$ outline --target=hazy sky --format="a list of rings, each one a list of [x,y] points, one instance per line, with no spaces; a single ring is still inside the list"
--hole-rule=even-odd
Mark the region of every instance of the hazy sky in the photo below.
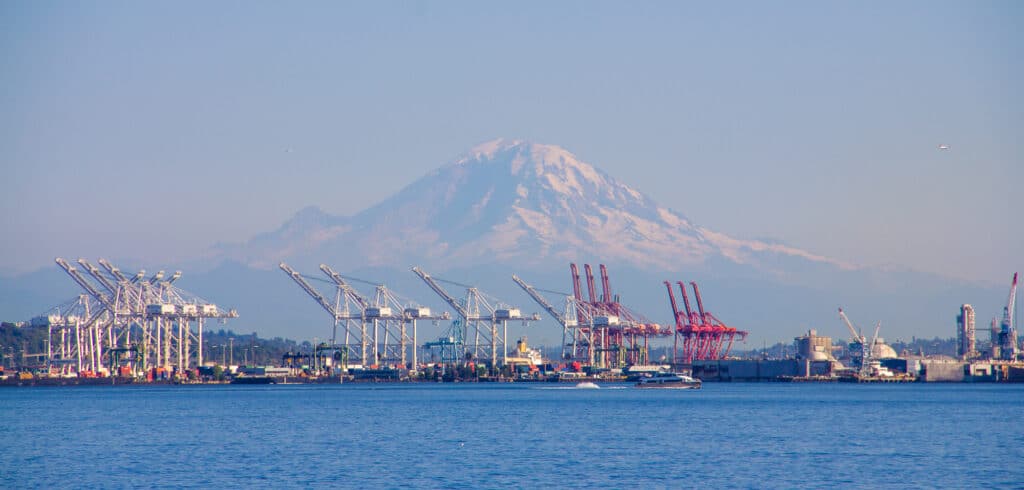
[[[1024,237],[1020,199],[1024,160],[1024,2],[998,2],[492,2],[0,2],[0,270],[11,272],[51,266],[54,255],[134,258],[164,264],[194,256],[217,241],[239,241],[275,228],[306,204],[339,214],[354,214],[481,142],[504,136],[560,145],[702,225],[742,237],[768,237],[854,263],[895,265],[1006,284],[1012,270],[1024,270]]]

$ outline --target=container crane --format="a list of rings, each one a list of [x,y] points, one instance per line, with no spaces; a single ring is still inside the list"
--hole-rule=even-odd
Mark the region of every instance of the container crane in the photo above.
[[[691,364],[696,360],[722,359],[728,355],[735,340],[745,338],[748,333],[725,324],[704,308],[703,302],[697,283],[691,282],[698,305],[698,311],[692,311],[684,282],[677,281],[683,301],[685,312],[679,310],[671,283],[664,280],[676,325],[673,356],[673,363]],[[680,353],[680,339],[682,344]]]
[[[73,280],[103,307],[92,312],[92,316],[79,328],[84,332],[87,339],[88,347],[86,351],[90,353],[89,360],[90,368],[94,371],[98,371],[101,366],[101,358],[103,354],[102,338],[104,330],[109,330],[116,321],[117,309],[110,296],[99,289],[83,276],[79,270],[61,257],[56,257],[55,261]]]
[[[437,321],[450,319],[450,315],[447,311],[433,315],[430,309],[402,299],[384,284],[340,275],[328,266],[321,263],[320,269],[336,283],[356,299],[361,306],[365,321],[373,321],[374,358],[380,361],[394,361],[407,366],[407,356],[411,350],[411,364],[414,370],[418,368],[417,348],[418,344],[417,320],[426,320]],[[372,300],[362,296],[346,281],[359,282],[373,287],[375,292]],[[383,337],[380,331],[381,326],[383,330]]]
[[[91,369],[98,370],[101,365],[98,361],[105,356],[110,360],[112,370],[118,363],[118,354],[130,351],[138,354],[127,360],[131,367],[168,366],[172,358],[176,358],[178,371],[183,372],[192,362],[194,353],[197,366],[202,363],[202,323],[204,318],[233,318],[238,316],[234,310],[224,313],[209,303],[197,304],[201,299],[171,285],[183,275],[178,270],[166,281],[162,271],[146,281],[144,270],[131,279],[105,259],[98,260],[106,272],[82,258],[76,260],[81,270],[59,256],[54,261],[100,306],[92,309],[85,304],[84,315],[77,315],[74,322],[65,321],[62,329],[75,329],[75,349],[78,357],[88,356]],[[141,342],[132,343],[133,329],[141,333]],[[192,321],[198,322],[197,334],[193,334]],[[69,348],[62,347],[62,354],[70,352]],[[95,282],[90,281],[82,271],[83,269]],[[67,336],[62,331],[62,344]]]
[[[603,264],[599,264],[603,296],[597,297],[592,268],[589,264],[584,264],[584,269],[587,279],[589,301],[584,300],[581,293],[579,273],[576,264],[570,263],[574,297],[577,304],[577,315],[580,328],[592,328],[589,341],[599,356],[597,360],[599,367],[610,367],[625,364],[647,363],[646,356],[649,338],[672,335],[672,330],[661,326],[630,310],[620,303],[613,294],[607,269]],[[586,318],[589,317],[590,327],[584,327]]]
[[[331,302],[305,280],[301,274],[282,261],[278,267],[283,271],[325,310],[330,314],[333,320],[332,336],[330,349],[338,349],[337,338],[337,327],[344,320],[345,340],[343,345],[346,355],[342,356],[342,361],[347,363],[349,359],[357,358],[362,365],[367,363],[369,348],[363,309],[365,300],[350,288],[343,288],[336,282],[337,288],[335,302]],[[358,342],[358,349],[351,343],[354,336]],[[350,307],[354,303],[357,311],[353,311]],[[359,322],[357,327],[350,324],[355,321]],[[329,277],[331,273],[324,271]],[[345,301],[342,306],[343,297]]]
[[[688,315],[684,315],[678,308],[671,284],[669,281],[664,281],[670,301],[670,305],[673,313],[673,318],[676,324],[677,332],[681,329],[685,329],[691,326],[689,320]],[[673,361],[672,359],[673,364],[677,364],[677,359],[675,357],[679,349],[678,340],[679,342],[679,335],[674,336]]]
[[[540,318],[537,314],[524,318],[518,308],[491,305],[476,287],[438,279],[431,276],[418,267],[413,267],[411,270],[462,317],[464,332],[463,338],[470,349],[468,353],[474,358],[486,358],[492,368],[504,363],[507,356],[507,321],[512,320],[521,320],[525,323]],[[466,299],[461,301],[453,297],[438,283],[440,281],[466,288]],[[471,325],[473,329],[472,344],[468,334]],[[498,326],[502,326],[502,333],[499,337]]]
[[[399,361],[402,365],[406,365],[406,353],[411,350],[411,364],[414,370],[418,369],[418,333],[417,320],[431,320],[435,325],[441,320],[448,320],[452,317],[449,312],[445,311],[438,314],[434,313],[428,308],[412,302],[404,301],[393,291],[381,283],[375,286],[375,296],[374,303],[379,309],[390,308],[394,313],[390,315],[382,315],[381,318],[385,318],[398,325],[397,336],[399,340]],[[389,345],[386,340],[383,345]],[[407,334],[411,330],[411,335]]]
[[[377,337],[376,332],[372,337],[372,341],[367,329],[367,319],[365,313],[370,306],[370,302],[354,288],[346,282],[342,276],[325,264],[320,264],[319,269],[338,287],[339,301],[344,298],[344,306],[339,306],[340,315],[336,321],[332,338],[332,349],[337,345],[336,335],[337,323],[343,321],[345,334],[344,345],[348,354],[347,358],[357,356],[361,363],[367,366],[367,360],[374,360],[371,364],[375,364],[379,357]],[[348,352],[349,346],[353,338],[359,339],[359,353]],[[357,313],[353,312],[351,307],[355,307]],[[376,328],[376,321],[373,322]]]
[[[563,327],[562,352],[562,359],[585,359],[589,364],[593,364],[592,333],[589,320],[581,323],[578,318],[584,317],[589,318],[586,308],[579,304],[573,296],[554,291],[544,291],[549,293],[564,296],[566,300],[566,306],[564,312],[560,312],[535,288],[513,274],[512,279],[523,290],[554,319]]]

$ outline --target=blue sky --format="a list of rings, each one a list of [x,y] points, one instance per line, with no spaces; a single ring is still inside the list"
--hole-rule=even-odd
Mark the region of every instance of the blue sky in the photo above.
[[[265,2],[5,2],[0,5],[0,178],[5,183],[0,198],[0,271],[15,272],[51,266],[53,256],[120,257],[164,264],[197,256],[215,242],[234,242],[271,229],[308,204],[339,214],[357,213],[480,142],[504,136],[560,145],[704,226],[742,237],[771,237],[818,253],[865,265],[894,265],[1001,284],[1024,265],[1021,207],[1024,62],[1024,5],[1019,2],[585,2],[306,2],[295,4]]]

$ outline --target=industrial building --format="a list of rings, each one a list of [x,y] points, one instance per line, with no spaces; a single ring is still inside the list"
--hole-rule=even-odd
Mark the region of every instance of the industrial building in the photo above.
[[[975,329],[975,312],[973,307],[969,304],[963,304],[957,317],[957,345],[958,349],[957,353],[960,359],[969,359],[977,356]]]
[[[816,330],[810,329],[807,335],[801,336],[794,339],[797,351],[797,359],[816,361],[834,361],[832,340],[830,337],[818,336]]]

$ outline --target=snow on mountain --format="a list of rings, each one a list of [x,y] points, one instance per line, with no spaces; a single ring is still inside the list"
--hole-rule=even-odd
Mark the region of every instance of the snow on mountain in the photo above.
[[[406,267],[414,263],[437,268],[508,262],[524,265],[562,264],[589,256],[642,269],[674,271],[721,259],[772,274],[786,274],[776,265],[780,256],[848,269],[853,266],[789,246],[760,241],[737,239],[694,224],[684,216],[661,205],[558,146],[500,139],[476,146],[458,159],[433,171],[382,202],[352,217],[333,216],[314,208],[305,208],[275,231],[257,236],[245,244],[222,247],[223,256],[259,268],[273,267],[281,260],[299,263],[329,262],[340,267],[379,266]]]
[[[408,269],[414,265],[473,285],[530,311],[536,311],[509,278],[514,272],[542,287],[569,290],[568,262],[609,265],[614,289],[630,307],[661,323],[672,322],[662,280],[699,280],[708,307],[729,324],[751,331],[754,339],[776,342],[815,327],[825,335],[845,336],[845,329],[835,315],[839,305],[866,321],[885,320],[885,337],[949,335],[954,331],[951,319],[960,305],[967,301],[983,311],[999,312],[1005,291],[921,273],[856,267],[775,241],[738,239],[695,223],[556,146],[497,140],[479,146],[417,180],[380,203],[353,216],[335,216],[314,207],[304,208],[276,229],[239,244],[216,246],[200,267],[185,264],[184,288],[238,310],[241,318],[231,321],[230,328],[303,339],[326,336],[334,323],[275,267],[282,259],[302,272],[314,272],[321,262],[339,271],[382,282],[440,311],[447,310]],[[24,320],[81,291],[57,267],[50,267],[24,277],[0,281],[0,317],[6,320]],[[530,339],[549,344],[558,343],[562,331],[552,320],[530,328]],[[441,325],[423,329],[421,339],[441,334]]]

